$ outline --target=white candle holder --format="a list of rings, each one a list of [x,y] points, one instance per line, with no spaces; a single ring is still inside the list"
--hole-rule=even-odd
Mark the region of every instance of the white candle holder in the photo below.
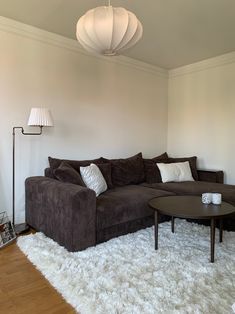
[[[222,197],[221,193],[213,193],[212,196],[212,203],[216,205],[220,205],[222,201]]]
[[[212,201],[212,193],[203,193],[202,196],[202,203],[205,204],[210,204]]]

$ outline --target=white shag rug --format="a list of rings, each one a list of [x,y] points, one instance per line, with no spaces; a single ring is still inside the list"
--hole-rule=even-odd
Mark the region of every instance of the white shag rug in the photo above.
[[[175,234],[171,233],[170,222],[164,223],[159,225],[159,251],[154,251],[154,228],[149,228],[111,240],[81,252],[71,253],[41,233],[25,236],[18,238],[18,245],[28,258],[42,273],[49,281],[78,312],[82,314],[98,313],[103,314],[125,314],[190,313],[220,314],[233,313],[232,306],[235,302],[235,232],[224,232],[224,242],[219,244],[218,229],[216,233],[215,264],[210,263],[210,227],[189,223],[178,218],[175,222]]]

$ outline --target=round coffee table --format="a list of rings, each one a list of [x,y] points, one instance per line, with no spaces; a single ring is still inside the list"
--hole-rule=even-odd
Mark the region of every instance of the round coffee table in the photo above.
[[[223,239],[223,218],[235,212],[235,207],[228,203],[224,202],[220,205],[215,205],[211,204],[207,205],[202,203],[201,197],[197,196],[167,196],[165,197],[161,197],[155,198],[149,201],[149,205],[155,212],[155,249],[158,250],[158,230],[159,214],[167,215],[172,217],[171,224],[172,231],[174,234],[174,218],[176,217],[180,218],[197,219],[205,219],[210,220],[211,224],[210,230],[211,238],[211,261],[213,264],[214,260],[215,236],[215,222],[218,218],[220,222],[220,243]]]

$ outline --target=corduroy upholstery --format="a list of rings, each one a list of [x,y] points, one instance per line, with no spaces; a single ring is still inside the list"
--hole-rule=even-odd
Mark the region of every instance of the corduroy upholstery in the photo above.
[[[26,190],[26,222],[35,229],[44,233],[71,251],[78,251],[118,236],[144,228],[153,224],[153,210],[148,207],[149,199],[169,195],[200,195],[204,192],[221,192],[224,200],[235,205],[235,186],[223,184],[223,171],[207,171],[199,170],[197,174],[200,181],[162,183],[160,179],[156,174],[156,162],[176,162],[180,159],[169,159],[166,153],[151,159],[143,159],[141,153],[129,158],[112,160],[101,158],[90,161],[65,161],[79,173],[79,167],[87,165],[93,162],[99,166],[108,184],[108,190],[96,198],[95,192],[81,185],[62,182],[54,179],[54,170],[59,167],[64,160],[50,158],[51,167],[45,170],[45,177],[32,177],[27,179],[25,184]],[[235,230],[235,216],[225,220],[225,227],[229,230]],[[192,157],[191,161],[192,167],[196,166],[196,157]],[[151,173],[152,168],[155,172]]]

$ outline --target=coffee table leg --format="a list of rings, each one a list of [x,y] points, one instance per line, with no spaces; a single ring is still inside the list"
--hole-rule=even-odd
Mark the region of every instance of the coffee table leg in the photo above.
[[[155,250],[159,249],[158,248],[158,217],[159,219],[158,214],[158,213],[155,209]]]
[[[215,219],[213,218],[211,218],[211,263],[214,263],[214,256],[215,240]]]
[[[223,220],[221,217],[220,222],[220,234],[219,241],[222,242],[223,242]]]
[[[174,221],[175,217],[172,216],[171,221],[171,225],[172,233],[174,233]]]

